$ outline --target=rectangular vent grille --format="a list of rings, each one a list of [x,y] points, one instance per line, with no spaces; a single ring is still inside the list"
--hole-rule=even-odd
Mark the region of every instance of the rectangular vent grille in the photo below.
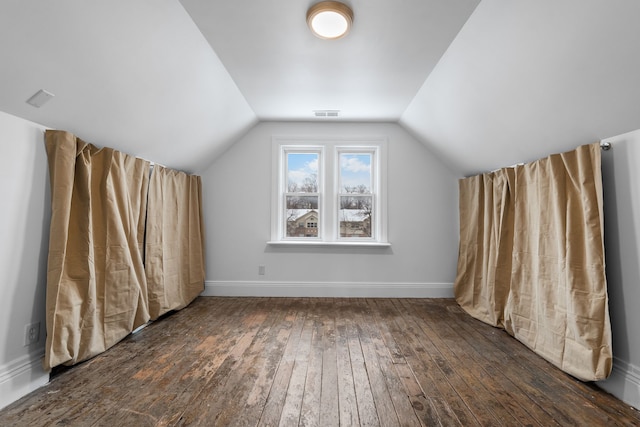
[[[26,101],[29,104],[37,108],[39,108],[51,99],[55,95],[43,89],[41,89]]]
[[[313,110],[315,117],[338,117],[340,112],[340,110]]]

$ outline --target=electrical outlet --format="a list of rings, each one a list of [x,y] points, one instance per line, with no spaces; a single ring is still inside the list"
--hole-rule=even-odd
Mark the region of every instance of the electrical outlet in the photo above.
[[[264,265],[260,265],[258,269],[258,274],[261,275],[265,275],[265,267]]]
[[[39,341],[40,329],[40,322],[34,322],[36,323],[29,324],[25,326],[25,333],[24,346],[28,346],[36,343]]]

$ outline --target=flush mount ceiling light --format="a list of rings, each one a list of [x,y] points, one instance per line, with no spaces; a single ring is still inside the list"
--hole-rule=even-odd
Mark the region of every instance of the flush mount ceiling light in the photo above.
[[[323,1],[312,6],[307,13],[307,22],[312,32],[318,37],[324,39],[337,39],[346,35],[351,27],[353,20],[353,12],[348,6],[340,2],[334,1]]]

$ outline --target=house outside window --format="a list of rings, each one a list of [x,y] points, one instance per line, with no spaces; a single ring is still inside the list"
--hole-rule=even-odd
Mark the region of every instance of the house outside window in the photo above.
[[[376,244],[388,246],[386,230],[386,140],[381,138],[345,139],[273,138],[272,238],[270,244]]]

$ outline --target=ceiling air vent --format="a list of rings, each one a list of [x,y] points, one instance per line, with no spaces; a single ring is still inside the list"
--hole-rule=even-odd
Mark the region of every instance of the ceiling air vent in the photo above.
[[[41,89],[26,101],[29,104],[37,108],[39,108],[51,99],[55,95],[43,89]]]
[[[315,117],[325,117],[334,118],[339,116],[340,110],[313,110]]]

